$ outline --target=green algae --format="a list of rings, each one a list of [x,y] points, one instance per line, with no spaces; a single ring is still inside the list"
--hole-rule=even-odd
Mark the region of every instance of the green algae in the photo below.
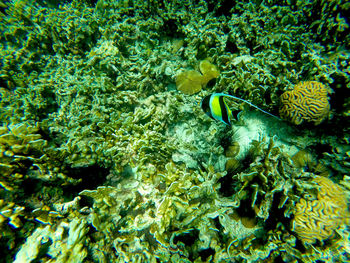
[[[349,89],[348,59],[349,55],[349,27],[344,16],[350,5],[345,1],[239,1],[116,1],[100,0],[95,3],[76,0],[59,4],[16,0],[1,4],[0,69],[1,87],[0,176],[0,247],[8,252],[6,260],[28,261],[75,262],[158,262],[216,262],[278,260],[312,262],[332,255],[332,259],[343,261],[349,258],[348,230],[344,229],[335,236],[316,244],[302,244],[290,225],[299,199],[315,195],[317,190],[309,181],[322,171],[310,166],[296,165],[291,158],[299,151],[306,149],[314,161],[328,170],[321,176],[329,176],[349,191],[349,97],[345,96]],[[334,90],[331,99],[332,118],[318,127],[298,126],[278,122],[234,104],[229,105],[243,111],[230,129],[214,122],[201,112],[197,102],[211,92],[227,92],[248,100],[276,114],[279,106],[279,95],[299,81],[319,81],[328,85]],[[209,57],[218,68],[221,74],[197,95],[187,96],[176,91],[175,78],[184,69],[197,69],[199,62]],[[234,159],[238,166],[225,172],[226,157],[223,150],[234,142],[240,146]]]

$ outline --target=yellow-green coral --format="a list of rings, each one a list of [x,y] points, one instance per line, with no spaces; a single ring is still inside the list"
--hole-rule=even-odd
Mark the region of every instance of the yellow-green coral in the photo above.
[[[157,1],[97,1],[93,3],[75,0],[58,5],[56,1],[34,1],[14,0],[3,8],[5,15],[2,29],[0,78],[6,92],[1,92],[0,118],[3,124],[31,121],[38,123],[40,130],[32,133],[41,135],[47,145],[42,150],[15,137],[17,147],[6,143],[0,162],[5,166],[0,168],[0,180],[7,183],[3,192],[15,200],[0,197],[14,207],[0,206],[0,214],[4,209],[3,226],[14,233],[2,239],[0,246],[4,249],[12,240],[12,252],[6,249],[7,261],[30,262],[244,262],[303,261],[313,253],[313,263],[321,259],[322,246],[317,246],[317,251],[304,249],[296,241],[298,236],[289,229],[289,217],[309,185],[302,181],[316,169],[312,163],[328,161],[335,177],[347,168],[349,148],[333,154],[329,148],[328,137],[348,137],[348,125],[341,125],[336,134],[295,134],[292,127],[282,126],[253,112],[242,113],[240,123],[229,129],[210,123],[200,112],[195,96],[184,96],[183,92],[174,93],[174,75],[183,64],[196,66],[187,74],[199,76],[199,80],[185,78],[190,88],[202,89],[210,78],[219,75],[218,70],[206,61],[198,62],[205,57],[212,57],[223,72],[213,91],[234,94],[273,111],[284,87],[301,79],[321,80],[332,85],[336,91],[336,113],[329,126],[344,124],[347,106],[342,97],[349,87],[348,60],[348,40],[344,1],[322,1],[316,6],[307,1],[294,1],[292,6],[270,1],[219,1],[214,5],[207,1]],[[294,135],[276,139],[275,143],[252,141],[282,133]],[[61,172],[80,180],[81,184],[73,188]],[[16,206],[25,207],[24,213],[10,219]],[[329,254],[335,247],[332,239],[323,246]],[[310,150],[311,156],[301,152],[290,161],[290,155],[301,149]],[[308,15],[321,10],[324,16],[317,18]],[[17,218],[24,225],[13,230]],[[341,262],[334,253],[328,259]],[[236,147],[225,147],[234,141],[238,141]],[[282,127],[276,134],[272,126]],[[320,150],[330,152],[330,156],[324,156]],[[38,227],[39,222],[53,225]],[[70,202],[78,193],[85,189],[80,196]],[[334,57],[334,52],[345,53]],[[225,162],[227,174],[223,173]]]
[[[24,176],[20,173],[21,162],[28,160],[38,164],[41,158],[41,154],[40,150],[48,143],[40,137],[42,136],[38,133],[39,127],[31,125],[27,123],[23,123],[15,125],[11,124],[7,126],[0,126],[0,187],[8,191],[12,191],[17,188],[18,183]],[[30,156],[30,152],[32,152]]]
[[[4,230],[3,223],[7,223],[13,228],[19,228],[23,225],[19,217],[20,216],[22,215],[25,208],[20,206],[17,206],[15,203],[11,202],[5,202],[5,200],[1,199],[0,200],[0,227],[2,231],[1,232],[0,237],[3,237],[7,235],[6,231]]]
[[[219,76],[220,72],[217,67],[207,60],[204,60],[200,62],[199,66],[201,73],[195,70],[190,70],[182,72],[176,76],[176,85],[178,90],[187,95],[191,95],[200,91],[210,80]]]
[[[311,244],[318,240],[321,242],[333,236],[334,232],[339,229],[343,225],[349,223],[349,212],[347,208],[347,200],[343,189],[326,177],[318,176],[313,180],[319,188],[316,200],[310,200],[300,199],[299,203],[296,206],[296,210],[294,219],[292,222],[292,230],[296,232],[302,241],[307,244]]]
[[[61,168],[55,167],[56,164],[54,159],[49,157],[50,154],[47,150],[47,141],[43,139],[39,132],[39,127],[37,124],[33,125],[27,122],[16,124],[10,124],[6,126],[0,126],[0,187],[10,192],[17,189],[24,179],[33,178],[45,181],[50,181],[61,180],[65,183],[78,183],[80,180],[69,178],[61,172]],[[23,172],[24,166],[28,169],[25,175]]]
[[[181,73],[176,77],[176,83],[178,90],[185,94],[190,95],[191,95],[198,92],[202,89],[202,78],[203,76],[197,71],[193,70],[189,70]]]
[[[328,117],[330,109],[330,105],[328,101],[328,96],[327,96],[330,91],[325,85],[319,82],[315,81],[304,81],[306,82],[301,82],[295,86],[293,90],[284,92],[280,98],[281,106],[279,111],[281,117],[297,125],[301,124],[303,121],[310,122],[314,123],[315,126],[319,124]]]
[[[74,219],[66,222],[62,222],[54,227],[48,225],[39,227],[27,238],[27,242],[23,244],[16,256],[14,262],[18,263],[23,262],[31,262],[39,259],[43,259],[41,253],[46,248],[46,256],[50,258],[49,262],[82,262],[87,255],[86,244],[87,234],[89,230],[89,227],[84,219]],[[46,259],[42,262],[48,262]]]
[[[206,85],[211,79],[216,78],[219,76],[220,72],[216,66],[212,64],[209,60],[204,60],[200,62],[199,67],[201,72],[203,76],[202,79],[203,85]]]

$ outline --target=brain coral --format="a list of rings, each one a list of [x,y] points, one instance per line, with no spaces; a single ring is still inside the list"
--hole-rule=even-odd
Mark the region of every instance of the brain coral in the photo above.
[[[343,189],[326,177],[318,176],[313,181],[320,187],[317,196],[317,200],[308,201],[304,199],[300,199],[300,201],[296,206],[296,211],[294,219],[292,222],[292,230],[296,232],[301,240],[305,243],[310,244],[314,243],[317,240],[322,241],[333,236],[335,230],[339,229],[343,225],[349,224],[349,218],[350,214],[347,207],[347,200]]]
[[[281,117],[297,125],[301,124],[304,121],[308,122],[312,122],[316,125],[320,124],[323,120],[327,118],[330,110],[330,105],[328,101],[328,94],[331,90],[321,83],[316,81],[304,81],[306,82],[301,82],[295,86],[293,90],[284,92],[280,97],[281,105],[279,112]]]

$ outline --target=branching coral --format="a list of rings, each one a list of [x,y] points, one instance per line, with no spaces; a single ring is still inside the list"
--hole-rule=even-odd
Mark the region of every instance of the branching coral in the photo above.
[[[311,244],[318,240],[322,242],[334,235],[336,230],[340,229],[343,226],[350,223],[350,214],[347,205],[347,199],[343,189],[326,177],[317,176],[313,180],[319,188],[316,200],[306,200],[302,198],[296,206],[296,210],[292,224],[292,230],[296,232],[302,241],[307,244]]]
[[[281,103],[280,112],[281,117],[297,125],[301,124],[303,121],[310,122],[314,123],[314,125],[318,125],[327,118],[330,110],[330,106],[327,95],[331,92],[326,86],[319,82],[313,81],[307,81],[305,82],[301,82],[295,86],[293,90],[287,91],[281,95],[280,99]]]

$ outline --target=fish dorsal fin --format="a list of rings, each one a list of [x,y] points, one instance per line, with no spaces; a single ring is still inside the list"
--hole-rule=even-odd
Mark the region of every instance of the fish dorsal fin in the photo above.
[[[213,95],[217,96],[221,96],[236,99],[234,100],[238,100],[243,102],[253,107],[262,112],[275,118],[279,120],[281,120],[280,118],[262,109],[248,101],[241,98],[237,97],[236,96],[223,93],[214,93]]]

